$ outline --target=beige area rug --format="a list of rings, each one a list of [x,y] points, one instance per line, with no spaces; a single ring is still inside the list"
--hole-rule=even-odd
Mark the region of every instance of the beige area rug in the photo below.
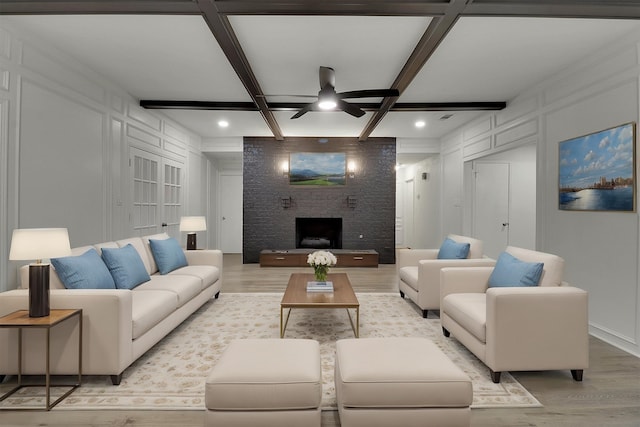
[[[90,376],[83,377],[83,385],[53,410],[109,409],[190,410],[204,410],[204,382],[219,356],[231,340],[245,338],[279,338],[279,304],[283,295],[279,293],[222,293],[219,299],[205,305],[126,370],[120,386],[112,386],[108,377]],[[474,395],[472,408],[541,406],[537,400],[508,373],[503,373],[500,385],[491,383],[487,367],[454,339],[443,338],[439,319],[423,319],[410,304],[395,293],[359,293],[361,338],[405,336],[430,338],[472,379]],[[333,372],[335,343],[336,339],[353,338],[353,333],[346,310],[293,309],[285,338],[308,338],[318,340],[321,345],[323,380],[323,409],[331,410],[336,408]],[[28,388],[1,404],[25,407],[42,404],[42,398],[33,394],[43,394],[41,388]],[[10,389],[10,384],[2,384],[0,394]],[[55,393],[61,394],[65,391],[60,388]]]

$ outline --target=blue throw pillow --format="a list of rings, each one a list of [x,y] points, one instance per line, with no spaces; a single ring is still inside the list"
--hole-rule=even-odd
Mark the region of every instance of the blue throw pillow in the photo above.
[[[437,259],[466,259],[469,253],[470,247],[470,243],[458,243],[447,237],[442,244],[439,250]]]
[[[492,273],[489,279],[489,287],[514,287],[537,286],[541,277],[543,270],[544,263],[535,263],[525,262],[518,259],[504,251],[499,257]]]
[[[116,287],[120,289],[132,289],[141,284],[151,279],[139,254],[131,244],[128,244],[121,248],[102,248],[102,257],[112,276],[115,282]]]
[[[160,274],[166,274],[178,268],[183,267],[188,265],[186,257],[178,241],[174,238],[167,238],[169,239],[159,240],[150,239],[149,241],[152,253],[159,270]]]
[[[57,258],[52,258],[51,261],[61,281],[67,289],[115,289],[115,283],[108,269],[100,256],[95,249],[91,249],[80,256],[72,256]]]

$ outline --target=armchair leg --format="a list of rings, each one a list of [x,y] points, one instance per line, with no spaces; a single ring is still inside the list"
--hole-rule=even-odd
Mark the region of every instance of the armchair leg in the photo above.
[[[424,309],[426,310],[422,310],[422,316],[423,318],[427,318],[428,314],[428,310]]]
[[[575,381],[582,381],[583,379],[583,370],[581,369],[579,370],[571,370],[571,372],[572,376]]]
[[[220,294],[220,292],[217,292],[214,297],[216,299],[218,299]]]
[[[112,384],[113,385],[120,385],[122,377],[122,374],[118,374],[120,375],[112,375],[110,376]]]
[[[401,298],[403,298],[404,300],[405,295],[403,291],[399,291]]]
[[[445,337],[449,337],[450,335],[450,333],[446,328],[442,327],[443,334]]]
[[[493,383],[500,383],[500,380],[501,372],[494,372],[494,371],[490,369],[490,373]]]

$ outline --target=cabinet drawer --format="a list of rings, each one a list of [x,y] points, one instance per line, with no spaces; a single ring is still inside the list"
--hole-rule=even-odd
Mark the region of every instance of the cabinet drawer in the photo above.
[[[378,254],[360,253],[355,254],[343,254],[337,255],[337,267],[378,267]]]
[[[260,266],[285,266],[289,267],[304,266],[306,265],[306,255],[302,254],[276,253],[271,253],[267,254],[260,254]]]

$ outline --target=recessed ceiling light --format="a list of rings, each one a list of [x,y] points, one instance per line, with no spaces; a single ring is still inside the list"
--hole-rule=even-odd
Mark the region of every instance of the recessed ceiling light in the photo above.
[[[229,126],[229,122],[225,120],[222,120],[218,121],[218,126],[222,128],[225,128]]]
[[[426,125],[425,121],[420,120],[420,121],[415,122],[415,127],[418,128],[422,128],[426,126]]]

